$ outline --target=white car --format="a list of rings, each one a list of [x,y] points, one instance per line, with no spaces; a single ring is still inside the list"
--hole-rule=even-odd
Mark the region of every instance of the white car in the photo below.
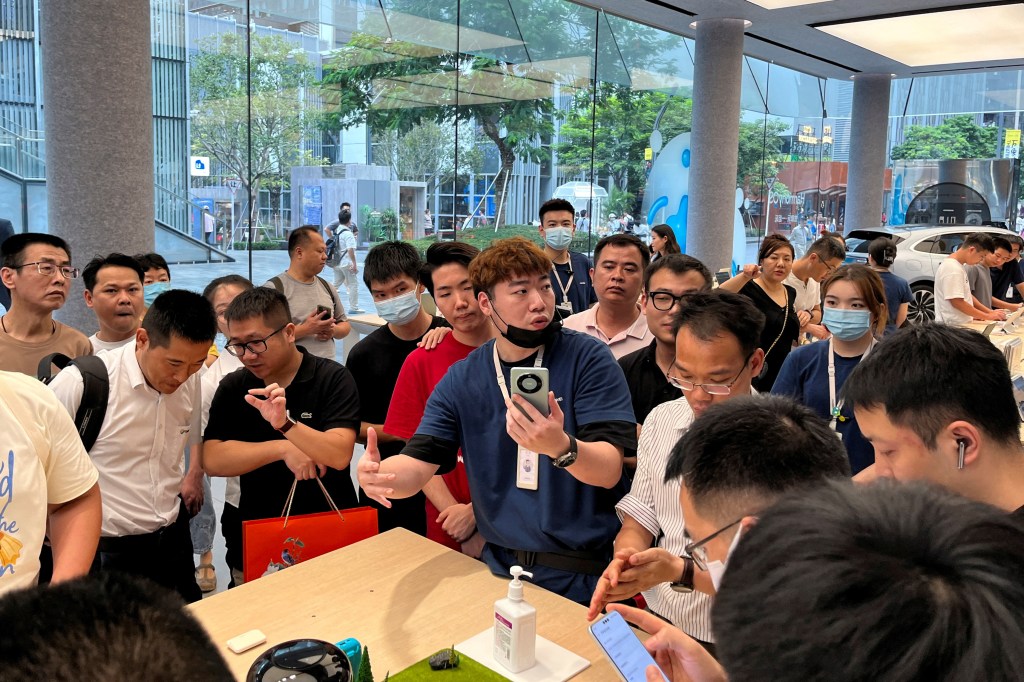
[[[845,262],[867,264],[869,243],[878,237],[888,237],[897,243],[897,256],[890,271],[908,281],[914,298],[909,307],[908,322],[915,323],[934,319],[934,283],[935,273],[940,263],[961,245],[967,235],[976,232],[984,232],[1003,237],[1014,234],[1006,229],[997,227],[960,225],[956,226],[896,225],[852,230],[847,237],[847,256]]]

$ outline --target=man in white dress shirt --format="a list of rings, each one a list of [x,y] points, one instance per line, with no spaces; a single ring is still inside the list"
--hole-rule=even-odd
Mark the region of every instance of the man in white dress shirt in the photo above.
[[[686,542],[680,500],[680,480],[665,481],[665,470],[673,447],[695,418],[713,404],[753,393],[751,382],[763,366],[764,352],[758,345],[765,317],[745,296],[719,290],[688,295],[675,318],[676,354],[668,379],[683,391],[683,397],[657,406],[645,420],[639,437],[637,468],[631,491],[615,506],[623,525],[615,540],[615,556],[603,574],[591,601],[589,617],[594,618],[607,603],[623,600],[642,592],[650,609],[711,649],[714,641],[710,621],[711,597],[695,590],[693,561],[681,558]]]
[[[178,494],[182,486],[184,448],[200,439],[201,399],[199,371],[203,366],[217,330],[214,312],[206,299],[192,292],[172,290],[160,295],[149,309],[133,343],[100,355],[107,367],[110,384],[107,411],[95,444],[89,452],[98,470],[103,503],[103,521],[95,569],[116,570],[146,577],[178,593],[188,602],[202,598],[195,580],[187,513]],[[49,385],[71,415],[76,414],[84,389],[80,372],[73,365],[62,371]]]

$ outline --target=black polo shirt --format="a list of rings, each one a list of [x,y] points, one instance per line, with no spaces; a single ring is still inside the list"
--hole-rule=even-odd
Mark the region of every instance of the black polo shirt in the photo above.
[[[1006,302],[1020,302],[1020,296],[1016,286],[1024,281],[1019,262],[1015,261],[1010,261],[997,268],[990,268],[992,283],[992,293],[993,297]],[[1011,294],[1007,297],[1007,291],[1012,289]]]
[[[618,360],[630,391],[634,413],[638,424],[642,425],[649,413],[658,405],[682,397],[682,392],[670,384],[656,362],[656,339],[648,347],[629,353]]]
[[[355,382],[346,368],[336,362],[309,354],[304,348],[298,347],[303,358],[296,376],[285,391],[288,414],[297,421],[319,431],[341,428],[360,429],[359,398]],[[213,399],[204,440],[238,441],[259,443],[286,438],[260,416],[259,412],[243,400],[249,389],[265,387],[265,383],[243,367],[224,377]],[[280,516],[295,476],[283,461],[275,461],[240,476],[241,498],[239,509],[243,521]],[[329,468],[321,480],[339,509],[359,506],[348,466],[341,470]],[[301,514],[331,510],[315,480],[298,481],[291,514]]]

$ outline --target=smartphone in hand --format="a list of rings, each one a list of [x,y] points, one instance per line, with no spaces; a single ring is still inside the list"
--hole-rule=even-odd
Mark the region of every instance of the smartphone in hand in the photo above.
[[[549,391],[549,380],[548,369],[543,367],[513,367],[510,374],[511,384],[511,395],[519,395],[533,406],[545,417],[549,415],[548,395]],[[519,409],[525,414],[525,410]]]
[[[621,679],[626,682],[646,682],[646,668],[656,664],[653,658],[621,615],[617,612],[612,612],[589,626],[591,633],[618,672]],[[662,678],[667,680],[662,672]]]
[[[327,307],[319,304],[316,308],[316,312],[320,315],[317,316],[322,320],[326,320],[331,313],[331,309]]]

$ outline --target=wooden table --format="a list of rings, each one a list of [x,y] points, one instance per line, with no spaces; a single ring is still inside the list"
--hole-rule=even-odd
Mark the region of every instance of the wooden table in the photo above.
[[[189,607],[211,635],[238,680],[243,680],[253,660],[271,645],[287,640],[307,637],[333,642],[352,636],[368,647],[375,678],[381,681],[389,669],[393,674],[445,647],[468,639],[491,625],[493,601],[506,596],[508,580],[493,576],[484,564],[407,531],[396,529],[195,603]],[[591,666],[573,680],[615,680],[616,673],[588,632],[585,607],[529,584],[525,588],[525,597],[538,611],[538,634],[591,661]],[[226,640],[256,627],[267,635],[267,643],[238,656],[225,647]]]

